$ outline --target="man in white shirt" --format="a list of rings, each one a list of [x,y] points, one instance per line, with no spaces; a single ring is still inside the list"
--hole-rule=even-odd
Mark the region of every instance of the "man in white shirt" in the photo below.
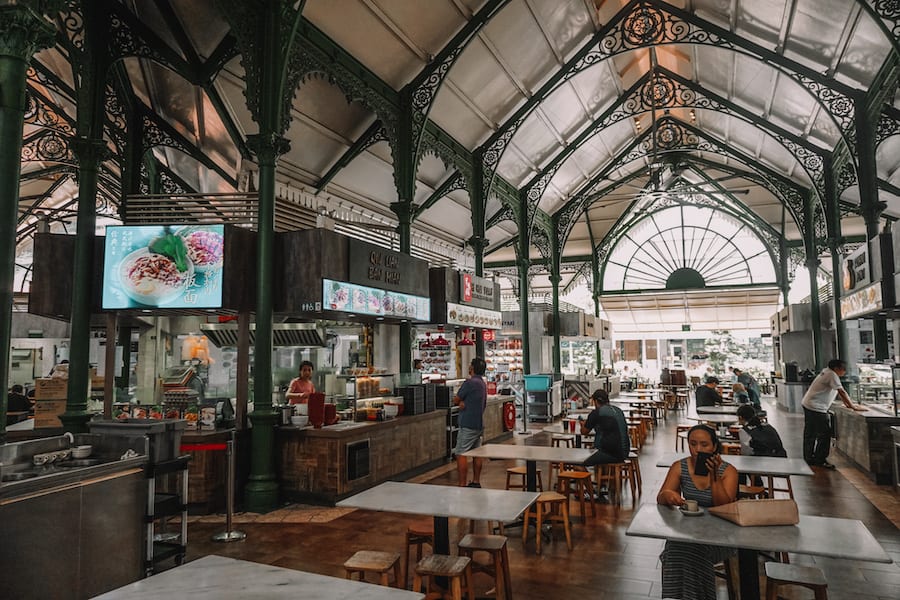
[[[846,407],[853,410],[866,411],[864,407],[854,404],[842,386],[840,379],[846,372],[846,362],[839,359],[833,359],[813,381],[802,400],[805,419],[804,423],[803,444],[804,460],[811,466],[816,466],[832,469],[836,468],[826,460],[830,450],[831,431],[827,414],[835,398],[839,397]]]

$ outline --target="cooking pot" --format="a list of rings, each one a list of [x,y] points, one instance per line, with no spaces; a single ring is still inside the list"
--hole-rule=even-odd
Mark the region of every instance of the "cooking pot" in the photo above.
[[[290,405],[285,405],[281,407],[281,420],[283,425],[291,425],[291,418],[294,413],[294,406]]]

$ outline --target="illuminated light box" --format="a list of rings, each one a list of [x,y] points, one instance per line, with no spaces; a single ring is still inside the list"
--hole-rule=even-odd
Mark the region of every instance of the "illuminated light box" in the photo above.
[[[367,287],[349,283],[323,279],[323,309],[350,313],[426,321],[430,319],[430,299],[410,294]]]
[[[186,309],[222,307],[223,266],[225,250],[224,225],[146,225],[142,226],[108,226],[106,230],[102,303],[102,309],[169,308]]]

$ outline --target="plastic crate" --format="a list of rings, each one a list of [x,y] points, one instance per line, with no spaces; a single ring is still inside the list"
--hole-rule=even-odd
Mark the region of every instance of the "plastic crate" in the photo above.
[[[148,459],[150,463],[158,463],[176,459],[180,454],[181,437],[186,426],[186,421],[182,419],[167,419],[163,420],[151,419],[125,419],[123,420],[107,420],[93,421],[89,423],[90,431],[96,434],[129,437],[142,437],[146,436],[149,440],[149,454]]]
[[[536,374],[532,375],[524,375],[525,391],[536,392],[543,392],[547,391],[551,388],[553,381],[551,375],[543,374]]]

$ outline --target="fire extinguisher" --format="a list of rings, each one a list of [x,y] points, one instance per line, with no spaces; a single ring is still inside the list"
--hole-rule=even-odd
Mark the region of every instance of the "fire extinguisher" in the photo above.
[[[514,429],[516,413],[514,402],[509,401],[503,403],[503,417],[504,431],[510,431]]]

